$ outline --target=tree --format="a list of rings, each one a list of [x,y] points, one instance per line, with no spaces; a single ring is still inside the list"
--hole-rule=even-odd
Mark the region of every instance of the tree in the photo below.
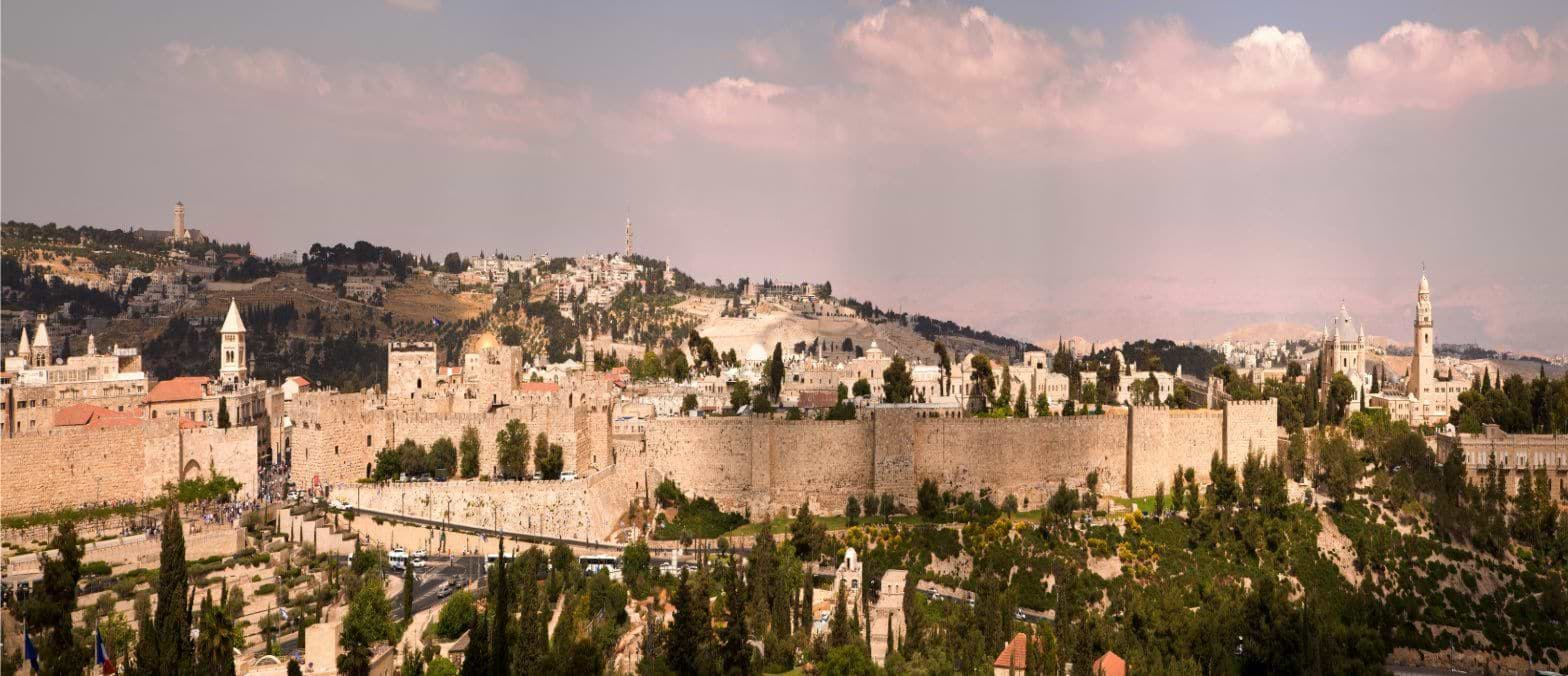
[[[217,415],[217,424],[220,429],[226,429],[230,427],[230,417],[228,409],[226,397],[220,397],[219,405]]]
[[[446,477],[456,476],[458,467],[458,452],[450,438],[441,437],[432,444],[429,450],[429,462],[431,470],[438,470]]]
[[[731,391],[731,399],[730,397],[731,409],[738,410],[750,404],[751,398],[751,390],[750,383],[744,380],[738,380]]]
[[[454,274],[463,272],[464,264],[461,255],[457,252],[450,252],[444,257],[443,266],[446,272]]]
[[[1030,403],[1025,385],[1021,384],[1014,402],[1013,416],[1016,418],[1028,418]]]
[[[827,544],[826,528],[817,523],[810,509],[809,504],[803,502],[796,514],[795,520],[791,525],[791,539],[797,558],[806,562],[814,561],[825,552]]]
[[[503,429],[498,431],[496,439],[498,462],[498,478],[515,480],[525,478],[527,474],[529,440],[528,427],[521,421],[515,418],[508,421]]]
[[[1217,507],[1228,508],[1236,505],[1239,495],[1235,469],[1220,459],[1218,452],[1214,452],[1211,458],[1210,478],[1211,484],[1211,502]]]
[[[748,628],[746,616],[746,596],[742,581],[743,570],[737,565],[728,577],[725,586],[725,625],[721,632],[721,653],[724,673],[729,675],[746,676],[752,673],[752,650],[748,640]]]
[[[829,645],[835,648],[849,645],[854,641],[855,636],[850,625],[843,587],[839,587],[835,600],[835,607],[829,623]]]
[[[853,396],[858,397],[871,397],[872,389],[868,379],[862,378],[856,381],[853,385],[852,392]]]
[[[472,426],[466,426],[463,431],[459,445],[461,456],[461,477],[466,478],[473,478],[479,476],[479,455],[480,445],[477,429]]]
[[[943,506],[939,490],[934,481],[930,479],[924,479],[918,488],[917,493],[917,512],[925,521],[936,521],[942,516]]]
[[[1350,402],[1354,400],[1357,393],[1355,385],[1342,373],[1335,373],[1331,379],[1326,401],[1327,409],[1326,413],[1327,421],[1331,424],[1339,424],[1343,422]]]
[[[220,603],[213,604],[210,589],[202,603],[196,643],[195,665],[198,673],[215,676],[233,676],[235,672],[234,645],[234,620],[228,610],[229,591],[225,582]]]
[[[1195,518],[1199,513],[1200,506],[1199,497],[1199,488],[1195,478],[1195,470],[1191,466],[1184,469],[1185,482],[1187,487],[1186,504],[1186,509],[1189,518]]]
[[[776,342],[772,356],[767,366],[768,395],[773,401],[777,401],[781,391],[785,373],[785,367],[783,361],[782,343]]]
[[[623,578],[627,586],[635,593],[640,589],[643,582],[652,573],[651,562],[651,552],[645,540],[639,538],[637,541],[627,546],[623,553]]]
[[[681,414],[685,415],[698,409],[699,405],[698,396],[694,393],[686,393],[683,398],[681,408]]]
[[[372,573],[365,576],[360,588],[354,596],[342,626],[338,669],[346,674],[368,675],[373,646],[377,643],[396,639],[396,631],[390,620],[391,615],[380,574]]]
[[[73,521],[65,521],[60,523],[50,546],[55,550],[55,555],[40,555],[44,575],[23,605],[22,617],[33,630],[42,634],[42,640],[38,646],[43,673],[80,673],[88,664],[89,656],[86,649],[77,642],[72,629],[72,613],[77,607],[77,585],[82,575],[81,561],[86,549],[78,538]]]
[[[467,590],[463,589],[453,593],[442,607],[434,627],[436,635],[447,640],[455,640],[473,627],[478,615],[474,595]]]
[[[861,504],[855,496],[850,496],[847,501],[844,513],[847,525],[857,525],[861,514]]]
[[[970,404],[971,410],[980,411],[988,410],[995,397],[996,383],[990,360],[984,354],[976,354],[971,359],[971,389]]]
[[[670,668],[677,674],[691,674],[706,673],[705,657],[709,652],[709,646],[712,642],[712,632],[708,611],[706,594],[694,588],[694,584],[683,569],[673,603],[675,609],[674,618],[668,639],[668,659]]]
[[[162,524],[160,565],[157,588],[157,605],[151,626],[143,625],[136,660],[139,669],[145,673],[168,674],[190,674],[194,672],[193,647],[190,637],[191,622],[190,607],[187,603],[188,585],[185,542],[175,503],[171,500],[165,512]]]
[[[1336,503],[1341,504],[1349,497],[1365,469],[1365,464],[1351,446],[1347,437],[1342,434],[1320,432],[1315,439],[1317,463],[1314,484]]]
[[[1182,469],[1179,465],[1173,478],[1172,487],[1172,503],[1171,508],[1173,512],[1178,512],[1182,510],[1184,498],[1185,490],[1184,478]]]
[[[887,403],[908,403],[912,399],[914,391],[911,373],[906,362],[902,356],[895,355],[890,364],[883,372],[884,387],[883,391],[884,399]]]
[[[1305,475],[1307,452],[1307,439],[1304,432],[1298,430],[1290,434],[1286,455],[1286,470],[1291,479],[1295,481],[1301,481]]]
[[[1091,510],[1098,510],[1098,482],[1099,484],[1098,469],[1089,472],[1086,476],[1085,486],[1087,490],[1087,505]]]
[[[936,340],[934,347],[938,360],[939,376],[938,386],[940,395],[945,396],[949,393],[951,374],[951,359],[948,351],[945,345],[939,340]]]
[[[1157,482],[1156,492],[1154,498],[1154,508],[1153,513],[1157,516],[1163,516],[1165,509],[1165,485],[1163,481]]]
[[[413,571],[414,565],[404,565],[403,585],[401,592],[402,609],[403,613],[402,618],[405,623],[411,623],[413,619],[413,609],[414,591],[416,584]]]

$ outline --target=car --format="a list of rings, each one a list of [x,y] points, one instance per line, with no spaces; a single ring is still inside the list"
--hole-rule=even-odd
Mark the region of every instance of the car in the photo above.
[[[455,590],[455,586],[452,581],[447,581],[440,586],[437,593],[438,598],[445,598],[451,595]]]
[[[564,481],[575,481],[577,477],[576,473],[568,471],[560,474],[559,480]]]

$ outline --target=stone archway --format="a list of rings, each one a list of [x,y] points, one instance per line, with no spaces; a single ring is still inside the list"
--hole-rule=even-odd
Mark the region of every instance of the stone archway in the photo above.
[[[180,475],[180,480],[183,481],[195,478],[200,475],[201,467],[198,461],[192,459],[187,462],[182,469]]]

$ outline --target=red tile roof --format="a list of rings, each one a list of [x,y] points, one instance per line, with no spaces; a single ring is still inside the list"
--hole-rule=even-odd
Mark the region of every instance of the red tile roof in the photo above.
[[[1019,632],[1006,644],[993,663],[994,667],[1002,669],[1011,669],[1021,671],[1025,670],[1027,658],[1027,642],[1028,638],[1026,634]]]
[[[518,386],[519,391],[535,393],[552,393],[557,392],[561,389],[558,383],[548,382],[523,382]]]
[[[183,376],[159,382],[147,393],[146,400],[147,404],[199,400],[204,394],[204,387],[210,379],[204,376]]]
[[[304,377],[300,376],[290,376],[287,380],[301,387],[306,387],[311,385],[311,381]]]
[[[1092,673],[1096,676],[1126,676],[1127,668],[1125,660],[1113,652],[1109,650],[1092,664]]]
[[[82,427],[97,428],[131,426],[139,425],[143,422],[140,416],[139,410],[121,412],[90,404],[79,403],[62,408],[55,412],[54,423],[55,427]]]

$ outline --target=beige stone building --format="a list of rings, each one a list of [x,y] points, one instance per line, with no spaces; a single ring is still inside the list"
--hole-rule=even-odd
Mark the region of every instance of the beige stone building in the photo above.
[[[1461,375],[1456,375],[1451,367],[1440,373],[1435,355],[1435,330],[1429,281],[1423,272],[1418,286],[1413,341],[1413,353],[1407,373],[1403,392],[1392,391],[1378,393],[1370,398],[1370,405],[1387,409],[1392,419],[1405,421],[1413,425],[1441,425],[1449,419],[1451,412],[1459,408],[1459,394],[1471,388],[1471,381]]]
[[[40,318],[31,339],[24,326],[16,351],[4,358],[4,370],[0,374],[0,414],[3,418],[0,438],[47,432],[58,409],[78,403],[87,403],[118,411],[138,407],[148,391],[148,379],[141,369],[141,358],[135,349],[114,347],[109,353],[99,353],[94,337],[89,336],[85,354],[56,359],[46,323]]]

